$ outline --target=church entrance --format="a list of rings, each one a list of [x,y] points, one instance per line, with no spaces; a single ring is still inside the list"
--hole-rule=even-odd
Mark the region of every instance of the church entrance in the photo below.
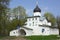
[[[22,29],[20,29],[20,34],[21,36],[25,36],[26,34],[26,32]]]

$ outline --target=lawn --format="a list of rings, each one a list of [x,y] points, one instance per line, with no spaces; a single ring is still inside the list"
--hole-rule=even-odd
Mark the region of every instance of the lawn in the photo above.
[[[49,36],[26,36],[25,38],[29,39],[30,40],[60,40],[60,37],[58,37],[55,35],[51,35]]]
[[[8,37],[0,37],[0,40],[7,40],[5,39],[10,40],[60,40],[60,37],[58,37],[55,35],[52,35],[48,36],[24,36],[12,37],[6,36]]]

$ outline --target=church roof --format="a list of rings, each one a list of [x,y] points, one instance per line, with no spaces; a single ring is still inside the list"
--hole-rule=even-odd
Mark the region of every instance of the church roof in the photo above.
[[[34,8],[33,12],[41,12],[41,10],[38,6],[38,4],[35,9]]]
[[[45,17],[40,17],[39,21],[40,20],[42,21],[45,20]]]
[[[29,17],[26,18],[32,18],[39,17],[41,16],[31,16]]]
[[[53,27],[46,25],[38,25],[40,26],[52,28],[59,28],[54,26]]]
[[[26,27],[20,27],[23,28],[30,30],[34,30],[33,29]]]

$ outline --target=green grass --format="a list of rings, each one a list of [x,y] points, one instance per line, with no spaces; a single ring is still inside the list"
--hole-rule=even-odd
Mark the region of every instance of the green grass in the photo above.
[[[29,39],[30,40],[56,40],[60,39],[60,38],[55,35],[51,35],[49,36],[26,36],[25,38]]]
[[[18,39],[22,39],[23,38],[25,40],[25,39],[30,40],[58,40],[59,39],[60,40],[60,37],[58,37],[55,35],[52,35],[48,36],[23,36],[15,37],[5,36],[7,37],[0,36],[0,39],[4,40],[7,39],[11,40],[14,39],[14,40]]]

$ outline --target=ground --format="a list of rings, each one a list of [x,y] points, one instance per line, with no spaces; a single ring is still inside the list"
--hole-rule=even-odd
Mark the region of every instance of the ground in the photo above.
[[[34,40],[60,40],[60,37],[57,37],[55,34],[54,36],[52,35],[48,36],[32,36],[26,37],[27,39]]]
[[[21,36],[17,37],[7,37],[9,36],[5,37],[0,37],[0,40],[60,40],[60,37],[59,37],[55,35],[52,35],[48,36],[28,36],[24,37],[24,36],[19,37]]]

